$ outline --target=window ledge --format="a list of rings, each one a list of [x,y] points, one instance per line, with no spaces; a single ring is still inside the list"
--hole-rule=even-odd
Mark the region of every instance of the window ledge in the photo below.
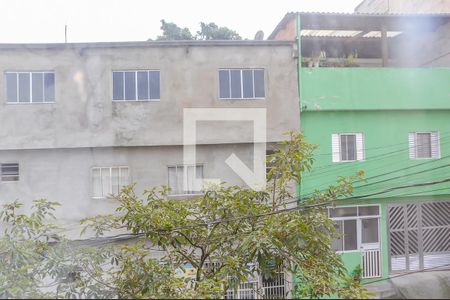
[[[237,101],[254,100],[266,100],[265,96],[264,98],[219,98],[219,100],[228,101]]]
[[[339,161],[334,162],[336,163],[350,163],[359,162],[363,162],[367,160],[364,159],[360,159],[362,160],[351,160]]]
[[[143,100],[145,99],[137,100],[116,100],[112,99],[112,102],[115,103],[127,103],[144,102],[160,102],[160,99],[153,99]]]
[[[355,253],[362,252],[362,250],[355,249],[357,250],[352,250],[336,251],[337,255],[338,254]]]
[[[44,104],[56,104],[56,101],[52,101],[54,102],[4,102],[8,105],[31,105],[35,104],[39,105]]]

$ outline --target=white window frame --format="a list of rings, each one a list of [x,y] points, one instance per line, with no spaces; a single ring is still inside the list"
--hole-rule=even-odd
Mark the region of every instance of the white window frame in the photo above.
[[[408,133],[409,153],[409,158],[412,160],[426,160],[439,159],[441,158],[440,147],[440,132],[436,130],[437,131],[417,131]],[[417,134],[430,134],[430,157],[418,157],[417,136]],[[435,142],[435,144],[432,143]]]
[[[0,183],[6,184],[11,183],[16,183],[20,182],[20,177],[21,179],[20,172],[20,163],[16,162],[4,162],[0,163]],[[17,176],[11,175],[2,176],[4,175],[1,173],[1,169],[2,165],[6,165],[4,164],[17,164],[18,170]],[[9,180],[5,181],[4,182],[3,177],[18,177],[18,180]]]
[[[170,188],[169,168],[176,168],[176,172],[179,172],[178,171],[178,168],[190,167],[194,166],[196,167],[201,166],[202,168],[202,172],[203,176],[201,179],[203,180],[205,177],[205,164],[203,163],[199,163],[197,164],[188,164],[186,165],[182,164],[178,164],[168,165],[167,168],[167,186]],[[199,196],[204,194],[200,191],[191,193],[185,193],[185,190],[181,193],[175,193],[171,190],[168,195],[170,197],[178,197],[183,196],[181,197],[190,196]],[[195,170],[195,175],[197,178],[197,173]],[[178,179],[178,173],[177,173],[176,179],[177,177]],[[184,169],[183,172],[184,174]]]
[[[350,132],[348,133],[333,133],[331,141],[332,157],[332,162],[346,163],[350,163],[358,161],[365,161],[365,140],[364,133],[360,132]],[[342,160],[341,139],[341,135],[355,135],[356,151],[356,160]]]
[[[112,195],[113,188],[112,183],[112,170],[117,168],[119,171],[119,177],[118,175],[119,181],[119,189],[121,188],[121,184],[120,181],[122,169],[127,169],[128,171],[128,185],[130,182],[130,177],[131,179],[130,172],[130,168],[127,166],[125,166],[121,165],[123,166],[99,167],[92,167],[91,170],[91,187],[92,199],[106,199],[111,195]],[[100,170],[100,180],[102,180],[102,170],[104,169],[109,169],[109,191],[111,191],[111,193],[107,195],[99,196],[95,196],[94,193],[94,180],[93,182],[94,176],[94,171],[96,170]],[[102,194],[103,192],[103,182],[102,184]]]
[[[113,102],[160,102],[161,94],[161,71],[158,69],[134,69],[132,70],[113,70],[111,74],[111,81],[112,91],[111,98]],[[137,73],[140,72],[158,72],[159,74],[159,88],[160,92],[159,94],[159,98],[152,99],[148,98],[149,99],[138,99],[138,86]],[[133,72],[135,76],[135,99],[125,99],[125,75],[124,73],[123,79],[123,99],[114,99],[114,73],[119,73],[119,72],[123,73],[129,72]],[[150,98],[150,77],[150,76],[148,76],[148,94]]]
[[[265,100],[267,95],[266,84],[267,80],[266,79],[266,72],[265,68],[257,67],[253,68],[219,68],[218,73],[217,71],[218,81],[218,98],[221,100]],[[253,81],[253,93],[254,97],[244,97],[243,84],[243,73],[244,69],[246,71],[252,71]],[[242,97],[238,98],[231,97],[232,93],[231,92],[231,71],[240,71],[240,78],[241,96]],[[255,80],[254,71],[257,70],[262,70],[264,75],[263,79],[264,81],[264,97],[255,97]],[[229,81],[229,91],[230,97],[228,98],[222,98],[220,95],[220,71],[228,71]]]
[[[335,221],[356,220],[357,249],[353,250],[349,250],[335,251],[339,254],[348,253],[361,252],[362,236],[361,219],[378,219],[378,240],[380,250],[381,248],[381,205],[377,204],[369,204],[367,205],[348,205],[331,207],[327,207],[328,216],[331,220]],[[353,208],[356,207],[357,211],[357,216],[337,217],[330,217],[330,209],[341,208]],[[359,216],[359,207],[378,207],[378,215]],[[345,248],[344,239],[342,240],[343,248]],[[344,232],[344,228],[343,226],[342,232]],[[344,221],[342,224],[344,225]]]
[[[51,70],[45,71],[8,71],[4,72],[5,84],[5,88],[6,92],[5,94],[6,104],[14,105],[27,104],[52,104],[56,103],[56,78],[55,71]],[[19,74],[29,74],[30,78],[30,102],[19,102]],[[42,84],[43,92],[43,100],[40,102],[33,102],[33,96],[32,98],[33,90],[33,81],[32,76],[34,74],[42,74],[43,78],[43,86]],[[7,98],[7,90],[6,75],[9,74],[16,74],[16,84],[17,102],[9,102]],[[54,100],[50,101],[47,101],[45,95],[45,74],[53,74],[54,78]]]

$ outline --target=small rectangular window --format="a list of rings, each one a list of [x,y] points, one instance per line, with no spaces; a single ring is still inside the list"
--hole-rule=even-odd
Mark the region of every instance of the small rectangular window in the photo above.
[[[113,72],[113,100],[124,100],[124,72]]]
[[[336,208],[330,207],[328,209],[330,218],[332,219],[335,225],[337,237],[333,241],[332,245],[335,250],[340,251],[351,251],[363,248],[365,244],[379,244],[380,242],[379,230],[380,208],[378,205],[367,205],[361,206],[357,206],[335,207]]]
[[[344,135],[340,135],[341,158],[342,161],[352,161],[356,160],[356,135],[348,135],[342,134]]]
[[[149,71],[149,81],[150,95],[150,99],[152,100],[156,100],[160,99],[160,72],[158,71]]]
[[[417,133],[416,136],[416,144],[417,158],[431,158],[431,134],[429,133]]]
[[[343,221],[344,227],[344,251],[357,250],[357,220],[345,220]]]
[[[30,73],[19,73],[18,77],[19,87],[19,102],[31,102],[30,87],[30,82],[31,84],[30,77]]]
[[[330,218],[345,217],[357,216],[357,207],[337,207],[335,208],[329,208],[329,214]]]
[[[55,102],[55,78],[53,72],[6,72],[7,103],[32,103]]]
[[[243,98],[254,98],[254,94],[253,77],[253,70],[244,70],[242,71],[243,91]]]
[[[361,216],[377,216],[380,214],[379,211],[379,206],[359,206],[358,209],[358,215]]]
[[[241,90],[242,87],[240,86],[242,85],[241,78],[241,71],[239,70],[231,70],[230,73],[231,94],[231,98],[240,98],[242,97]]]
[[[178,165],[168,167],[168,181],[171,195],[197,194],[201,192],[202,186],[196,186],[196,182],[195,179],[200,179],[200,180],[204,178],[203,169],[203,165],[189,166]],[[186,189],[184,186],[184,180],[186,180]]]
[[[263,98],[265,97],[265,93],[264,74],[264,70],[260,69],[256,69],[255,71],[254,69],[254,77],[255,97],[258,98]]]
[[[45,102],[54,102],[55,100],[55,77],[54,73],[44,73],[44,98]]]
[[[44,100],[44,78],[43,73],[32,73],[32,94],[33,102],[43,102]]]
[[[121,190],[125,186],[129,184],[129,171],[128,167],[97,167],[92,169],[92,182],[93,198],[105,198],[112,195],[117,195]]]
[[[7,98],[7,102],[12,103],[18,102],[17,101],[17,83],[18,85],[17,78],[17,73],[6,73],[6,78]]]
[[[125,79],[125,100],[136,100],[136,73],[134,72],[126,72],[124,73]]]
[[[363,133],[341,133],[339,134],[332,134],[332,161],[335,162],[348,162],[355,161],[364,160],[364,148]]]
[[[131,101],[137,101],[160,100],[160,72],[157,70],[141,70],[137,71],[113,71],[113,100],[116,101],[124,100]]]
[[[379,242],[378,229],[378,218],[370,218],[366,219],[362,219],[361,222],[361,241],[363,244],[370,243],[377,243]]]
[[[4,182],[19,181],[19,164],[17,163],[4,163],[0,164],[1,177],[1,181]]]
[[[220,98],[224,99],[229,98],[231,97],[230,90],[230,71],[228,70],[219,70],[219,87],[220,91],[219,92]]]
[[[138,99],[140,100],[144,100],[149,99],[149,83],[148,72],[137,72],[137,79],[138,95]]]
[[[265,97],[264,74],[264,69],[219,69],[219,95],[220,99],[250,99],[263,98]]]
[[[412,159],[436,159],[440,158],[440,136],[438,131],[432,131],[430,132],[415,132],[409,133],[409,157]]]
[[[332,247],[337,251],[342,251],[344,250],[343,245],[343,224],[342,226],[343,221],[335,221],[336,234],[339,235],[333,240],[332,245]]]

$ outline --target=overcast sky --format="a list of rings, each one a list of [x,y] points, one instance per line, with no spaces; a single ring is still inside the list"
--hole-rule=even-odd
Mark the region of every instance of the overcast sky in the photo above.
[[[0,43],[28,43],[51,42],[64,42],[64,24],[68,25],[68,42],[128,41],[141,41],[150,38],[155,39],[160,33],[160,19],[173,22],[180,26],[190,28],[192,33],[197,32],[200,21],[209,22],[214,22],[220,26],[226,26],[237,31],[242,37],[252,39],[258,30],[263,30],[266,38],[286,13],[294,11],[347,12],[352,12],[354,8],[361,0],[248,0],[205,1],[201,0],[163,0],[159,1],[141,0],[0,0]]]

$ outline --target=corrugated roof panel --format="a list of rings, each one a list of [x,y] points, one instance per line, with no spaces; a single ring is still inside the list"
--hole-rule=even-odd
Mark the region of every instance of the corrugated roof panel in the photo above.
[[[362,33],[362,31],[350,30],[310,30],[304,29],[306,30],[301,30],[301,36],[308,37],[353,37],[361,33]]]

